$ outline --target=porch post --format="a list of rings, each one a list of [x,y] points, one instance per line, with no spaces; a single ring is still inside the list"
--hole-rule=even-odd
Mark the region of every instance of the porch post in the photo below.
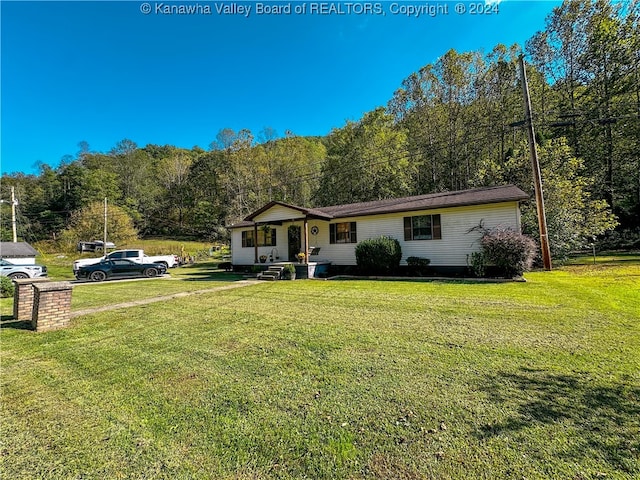
[[[308,263],[309,261],[308,256],[309,258],[309,236],[308,221],[307,216],[305,216],[304,221],[304,244],[305,262]]]
[[[255,260],[254,258],[254,263],[258,264],[258,229],[257,224],[258,223],[254,222],[254,254]]]

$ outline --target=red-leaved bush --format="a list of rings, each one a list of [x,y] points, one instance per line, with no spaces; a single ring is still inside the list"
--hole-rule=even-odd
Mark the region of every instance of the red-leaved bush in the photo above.
[[[529,237],[511,229],[498,227],[490,230],[486,230],[481,238],[482,249],[487,263],[496,267],[506,276],[520,276],[526,271],[530,270],[536,257],[537,251],[537,244]]]

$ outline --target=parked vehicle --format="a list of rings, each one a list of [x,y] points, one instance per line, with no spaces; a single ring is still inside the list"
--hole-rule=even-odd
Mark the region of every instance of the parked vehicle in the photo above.
[[[89,252],[104,251],[104,242],[99,240],[95,240],[93,241],[82,241],[77,244],[77,250],[80,252]],[[106,242],[106,248],[112,250],[116,248],[115,244],[111,242]]]
[[[145,254],[143,250],[137,249],[116,250],[104,256],[99,258],[79,259],[74,261],[73,268],[74,275],[78,271],[81,266],[84,266],[98,263],[104,260],[127,259],[137,263],[150,263],[161,264],[165,266],[165,268],[171,268],[177,265],[176,256],[170,255],[149,256]]]
[[[155,263],[140,263],[132,261],[128,259],[107,259],[102,260],[95,264],[80,266],[75,275],[77,279],[88,279],[96,282],[103,281],[110,278],[153,277],[165,274],[167,269],[163,264]]]
[[[0,259],[0,275],[9,277],[11,279],[21,279],[43,277],[47,277],[47,267],[42,265],[35,265],[31,264],[27,265],[22,265],[14,264],[4,259]]]

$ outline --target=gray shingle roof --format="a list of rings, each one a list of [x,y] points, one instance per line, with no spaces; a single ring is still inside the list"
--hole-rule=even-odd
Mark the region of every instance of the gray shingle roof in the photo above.
[[[0,257],[6,258],[7,257],[19,258],[24,257],[34,257],[38,255],[38,252],[32,246],[25,242],[0,242]]]
[[[340,218],[383,214],[465,206],[489,204],[516,201],[522,201],[528,199],[529,195],[514,185],[490,187],[459,191],[445,192],[407,197],[356,203],[313,208],[307,208],[290,205],[280,202],[271,202],[231,227],[244,227],[253,225],[253,218],[277,204],[300,211],[301,215],[328,220]]]
[[[360,203],[332,206],[319,208],[324,212],[330,214],[333,218],[340,217],[369,215],[441,208],[498,203],[510,201],[521,201],[530,197],[516,186],[510,186],[482,188],[461,191],[445,192],[393,199],[389,199]]]

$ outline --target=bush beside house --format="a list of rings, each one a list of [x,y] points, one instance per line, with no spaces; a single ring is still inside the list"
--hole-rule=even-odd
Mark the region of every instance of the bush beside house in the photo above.
[[[357,266],[361,273],[368,275],[387,275],[397,271],[402,257],[402,252],[399,240],[384,236],[381,237],[365,240],[361,242],[356,246],[355,251]]]
[[[477,275],[480,271],[484,271],[485,265],[490,265],[496,267],[499,274],[508,277],[520,276],[525,272],[530,270],[535,260],[537,253],[537,244],[529,237],[511,229],[503,228],[496,228],[491,230],[485,230],[480,240],[482,248],[482,255],[484,262],[480,262],[478,256],[474,260],[475,264],[474,269]]]
[[[430,263],[430,259],[426,258],[411,256],[407,258],[408,271],[409,275],[414,276],[422,276],[428,274],[428,267]]]

